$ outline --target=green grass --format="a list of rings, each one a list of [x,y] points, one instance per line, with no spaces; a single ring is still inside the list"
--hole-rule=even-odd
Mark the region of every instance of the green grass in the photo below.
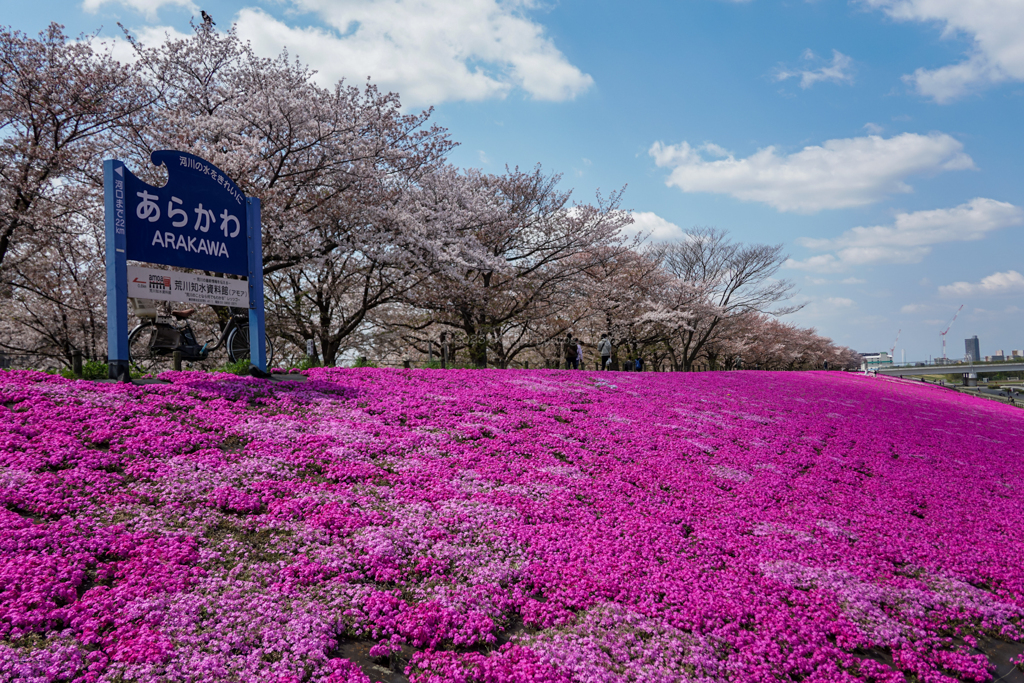
[[[238,375],[248,375],[249,373],[250,360],[246,358],[244,359],[240,359],[232,363],[230,362],[211,370],[211,372],[228,373]]]
[[[309,356],[303,356],[302,360],[297,364],[296,364],[294,369],[302,371],[317,367],[321,367],[319,360]]]
[[[82,378],[88,380],[106,379],[109,375],[109,369],[107,364],[101,361],[95,360],[90,360],[83,363],[82,370]],[[60,370],[59,374],[66,379],[76,379],[72,367]]]

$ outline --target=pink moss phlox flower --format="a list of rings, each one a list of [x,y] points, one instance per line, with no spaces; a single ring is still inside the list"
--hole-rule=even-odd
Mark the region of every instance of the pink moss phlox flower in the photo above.
[[[185,372],[163,374],[172,384],[140,387],[76,382],[31,372],[0,372],[0,681],[235,681],[367,683],[368,676],[342,653],[355,641],[381,661],[410,661],[406,673],[414,683],[471,683],[802,680],[810,683],[990,681],[993,669],[979,650],[989,638],[1024,640],[1024,576],[1019,529],[1024,528],[1024,486],[1019,473],[1024,424],[1019,409],[910,383],[833,373],[635,373],[615,375],[553,371],[422,371],[313,369],[302,384]]]

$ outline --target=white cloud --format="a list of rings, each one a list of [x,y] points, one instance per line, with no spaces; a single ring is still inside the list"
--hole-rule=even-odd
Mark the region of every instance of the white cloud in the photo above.
[[[1004,272],[998,272],[988,276],[976,283],[970,283],[961,281],[948,285],[939,287],[939,294],[945,296],[953,296],[962,297],[984,295],[1013,294],[1024,294],[1024,277],[1017,271],[1011,270]]]
[[[646,234],[651,241],[659,242],[686,239],[686,233],[678,225],[674,224],[652,212],[632,212],[632,216],[634,220],[633,224],[625,228],[624,232],[629,235]]]
[[[872,135],[879,135],[885,130],[882,126],[871,122],[867,122],[863,127],[865,131]]]
[[[837,258],[831,254],[824,254],[810,257],[802,261],[795,260],[791,258],[784,263],[784,267],[792,269],[824,273],[832,272],[841,268],[841,264]]]
[[[856,304],[852,299],[840,297],[826,298],[825,301],[831,308],[848,308],[852,307]]]
[[[781,66],[775,73],[775,81],[782,81],[796,77],[800,77],[800,88],[806,89],[819,82],[852,83],[853,79],[852,69],[853,59],[833,49],[831,62],[816,69],[803,69],[791,70]],[[809,65],[822,61],[808,48],[801,57]]]
[[[900,312],[904,314],[912,314],[926,311],[931,310],[931,306],[924,304],[909,304],[901,307]]]
[[[805,276],[808,281],[814,285],[835,284],[836,281],[825,278],[818,278],[809,276]],[[867,281],[856,277],[849,277],[842,280],[838,281],[839,284],[854,285],[867,284]]]
[[[445,0],[357,0],[341,3],[330,0],[291,0],[295,11],[316,14],[326,27],[292,27],[257,8],[244,8],[236,17],[240,37],[250,41],[258,52],[271,57],[284,47],[317,70],[321,84],[330,85],[345,77],[358,83],[368,76],[384,89],[397,90],[408,104],[434,104],[449,100],[478,100],[504,97],[516,87],[538,100],[562,101],[574,98],[591,87],[594,79],[570,63],[545,34],[543,27],[525,16],[533,4],[532,0],[449,2]]]
[[[198,14],[198,7],[190,0],[83,0],[82,7],[86,12],[95,13],[105,4],[120,4],[135,10],[145,15],[150,19],[155,18],[158,10],[165,6],[177,6]]]
[[[905,133],[888,139],[876,136],[829,140],[819,146],[809,146],[793,154],[782,156],[771,145],[744,159],[736,159],[731,153],[724,159],[706,160],[698,149],[685,142],[675,145],[653,144],[649,151],[658,166],[672,168],[666,183],[687,192],[725,193],[742,200],[763,202],[781,211],[812,213],[820,210],[866,205],[880,200],[891,193],[905,193],[913,190],[904,180],[910,175],[975,168],[972,159],[962,151],[963,145],[951,136],[939,133],[924,135]]]
[[[964,61],[932,70],[920,68],[904,79],[915,86],[919,93],[941,103],[947,103],[976,89],[1008,80],[1024,81],[1024,4],[1019,0],[863,0],[870,6],[881,9],[891,17],[900,21],[937,22],[943,27],[943,37],[968,36],[973,43]]]
[[[901,77],[904,82],[914,85],[919,94],[929,97],[939,104],[947,104],[969,93],[982,84],[994,84],[1007,80],[1005,73],[996,68],[983,57],[975,55],[963,62],[933,70],[918,68],[914,73]]]
[[[975,198],[969,202],[949,209],[939,209],[897,214],[893,226],[856,227],[833,239],[800,238],[797,243],[812,249],[835,251],[835,261],[824,259],[832,253],[807,260],[821,259],[818,263],[834,266],[880,263],[917,263],[930,252],[932,246],[940,243],[978,240],[995,230],[1024,223],[1024,210],[1009,203],[983,198]]]
[[[731,153],[723,147],[711,142],[705,142],[700,148],[701,150],[706,152],[711,156],[718,158],[723,158],[730,157]]]
[[[1002,310],[992,310],[980,308],[974,308],[971,312],[972,319],[1005,319],[1009,316],[1019,313],[1021,309],[1015,305],[1011,305]]]

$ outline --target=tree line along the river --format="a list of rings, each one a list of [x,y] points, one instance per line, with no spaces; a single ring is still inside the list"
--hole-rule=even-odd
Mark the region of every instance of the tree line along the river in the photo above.
[[[320,87],[309,68],[283,54],[274,60],[260,57],[231,30],[223,34],[204,22],[187,37],[144,46],[125,31],[135,58],[120,64],[97,38],[69,39],[56,23],[35,38],[11,29],[0,30],[0,352],[48,357],[68,365],[75,354],[101,359],[106,352],[102,159],[119,158],[144,180],[159,185],[165,180],[148,159],[154,149],[179,149],[204,157],[228,173],[247,195],[261,198],[268,331],[287,360],[300,358],[312,339],[322,362],[331,366],[347,353],[378,358],[427,357],[445,332],[451,352],[471,367],[536,366],[559,356],[557,342],[569,331],[590,345],[609,332],[622,358],[639,358],[680,370],[731,365],[738,356],[746,366],[787,369],[850,365],[857,356],[815,333],[779,319],[793,310],[793,284],[775,276],[785,260],[781,245],[742,245],[715,228],[694,228],[684,241],[660,245],[622,232],[633,222],[619,191],[580,203],[561,187],[560,176],[539,167],[494,174],[452,166],[446,158],[456,144],[447,130],[431,122],[431,111],[403,111],[397,93],[381,93],[373,84]],[[209,324],[226,324],[228,310],[205,311]]]

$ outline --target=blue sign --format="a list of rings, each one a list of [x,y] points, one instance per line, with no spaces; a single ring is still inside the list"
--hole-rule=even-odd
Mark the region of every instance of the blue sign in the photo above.
[[[260,199],[244,196],[235,183],[213,164],[186,152],[163,150],[151,153],[151,162],[167,167],[168,183],[159,189],[138,179],[119,160],[105,160],[104,165],[105,229],[106,243],[108,360],[110,378],[125,381],[130,380],[127,319],[127,259],[193,269],[246,276],[249,299],[250,361],[261,370],[266,371],[266,357]]]
[[[215,166],[200,158],[184,152],[162,150],[151,153],[153,165],[166,165],[168,181],[164,187],[158,188],[145,183],[124,168],[125,218],[127,258],[144,262],[248,276],[246,216],[246,198],[233,181]]]

